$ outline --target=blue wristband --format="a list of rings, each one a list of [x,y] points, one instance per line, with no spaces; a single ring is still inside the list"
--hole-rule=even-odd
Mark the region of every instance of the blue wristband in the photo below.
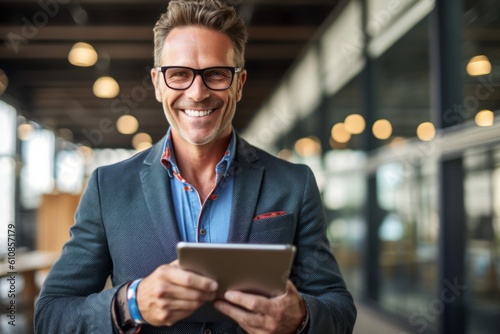
[[[133,320],[137,325],[141,325],[146,323],[142,317],[138,308],[136,296],[137,296],[137,289],[139,284],[142,280],[142,278],[136,280],[131,283],[127,291],[127,302],[130,314]]]

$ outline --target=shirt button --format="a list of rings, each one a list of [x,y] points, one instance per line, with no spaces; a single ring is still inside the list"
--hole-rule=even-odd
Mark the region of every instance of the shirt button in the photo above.
[[[204,332],[204,334],[212,334],[212,333],[211,329],[205,329]]]
[[[202,230],[201,228],[199,232],[201,236],[205,236],[206,234],[206,230],[202,228]]]

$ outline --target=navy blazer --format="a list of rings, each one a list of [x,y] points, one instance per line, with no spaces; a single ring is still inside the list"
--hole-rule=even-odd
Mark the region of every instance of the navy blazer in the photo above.
[[[75,215],[75,223],[70,230],[71,238],[63,248],[60,258],[54,265],[44,283],[36,306],[35,332],[40,334],[65,333],[113,333],[111,310],[113,296],[122,285],[132,280],[147,276],[159,266],[174,261],[176,257],[176,245],[180,239],[169,187],[168,175],[160,161],[163,140],[151,148],[121,162],[96,169],[90,178]],[[355,322],[356,310],[351,296],[348,292],[326,238],[326,223],[320,195],[313,174],[308,167],[284,161],[250,145],[238,136],[233,170],[234,176],[234,188],[228,243],[252,243],[295,244],[297,250],[290,278],[304,298],[310,317],[308,333],[351,333]],[[209,328],[212,333],[241,333],[241,329],[235,323],[197,323],[181,321],[171,327],[143,326],[141,333],[202,333]],[[107,279],[111,276],[113,288],[103,290]],[[280,215],[265,215],[280,211]]]

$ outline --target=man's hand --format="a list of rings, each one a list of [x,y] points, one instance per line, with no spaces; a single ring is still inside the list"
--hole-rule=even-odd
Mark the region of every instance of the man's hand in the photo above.
[[[228,301],[216,301],[215,306],[218,310],[235,320],[248,334],[279,333],[295,333],[297,329],[305,317],[307,312],[304,301],[291,281],[287,281],[287,293],[276,297],[270,298],[234,291],[227,291],[224,297]]]
[[[188,316],[192,313],[204,303],[215,299],[215,292],[217,289],[217,283],[212,279],[189,272],[182,269],[178,266],[177,260],[169,264],[158,267],[155,271],[141,281],[138,287],[137,294],[137,301],[140,313],[145,321],[154,326],[170,326]]]

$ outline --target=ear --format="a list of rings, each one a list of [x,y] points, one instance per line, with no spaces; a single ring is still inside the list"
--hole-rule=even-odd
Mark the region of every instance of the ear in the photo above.
[[[162,102],[161,85],[160,81],[158,80],[161,78],[162,74],[159,74],[159,72],[156,68],[152,68],[151,71],[151,75],[152,81],[154,85],[155,91],[155,96],[158,102]]]
[[[243,87],[246,81],[247,77],[247,72],[246,70],[242,70],[242,71],[238,77],[238,86],[236,95],[238,103],[241,100],[242,96]]]

